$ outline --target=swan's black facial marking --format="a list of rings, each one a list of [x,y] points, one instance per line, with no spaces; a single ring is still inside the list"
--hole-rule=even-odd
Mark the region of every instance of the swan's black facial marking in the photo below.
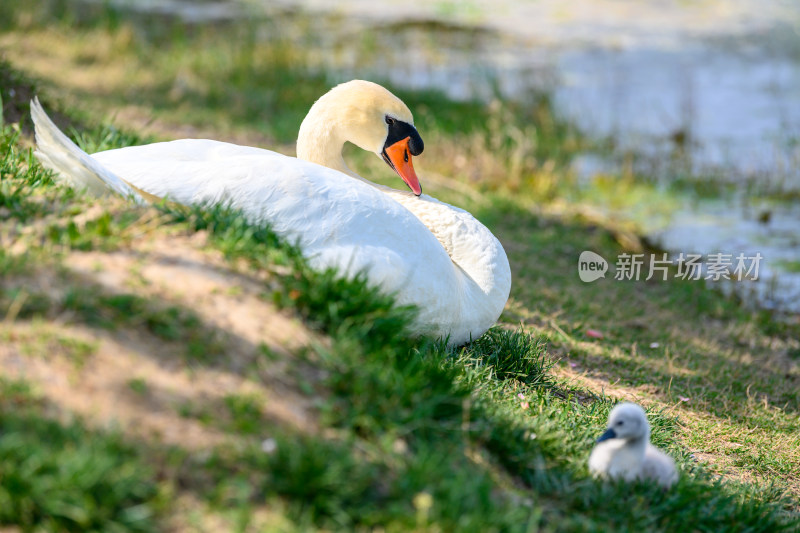
[[[385,147],[381,154],[382,157],[387,164],[396,172],[397,172],[397,170],[386,152]]]
[[[387,135],[381,155],[385,161],[401,178],[416,196],[421,196],[422,187],[412,165],[412,156],[422,153],[424,146],[422,140],[417,131],[413,126],[406,122],[401,121],[393,117],[386,115],[384,119],[387,125]]]
[[[388,126],[388,132],[384,147],[383,156],[386,160],[385,149],[399,141],[409,137],[408,149],[411,155],[417,156],[423,152],[424,148],[424,144],[418,132],[412,125],[389,116],[385,116],[385,121]]]

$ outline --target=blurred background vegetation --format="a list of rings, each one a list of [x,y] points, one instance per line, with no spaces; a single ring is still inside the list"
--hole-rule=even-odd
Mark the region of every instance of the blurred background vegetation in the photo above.
[[[421,531],[796,530],[800,474],[798,411],[800,340],[800,212],[797,205],[800,119],[798,9],[788,3],[576,2],[568,8],[549,2],[406,2],[401,6],[353,0],[335,8],[307,3],[7,0],[0,5],[0,93],[3,108],[0,181],[0,311],[5,317],[0,333],[0,525],[27,531],[417,530]],[[409,312],[356,282],[309,270],[295,249],[228,212],[131,207],[120,200],[96,201],[55,185],[33,158],[28,101],[35,94],[87,152],[158,140],[197,136],[261,146],[292,155],[299,125],[312,102],[334,84],[354,77],[384,83],[409,105],[427,149],[415,163],[427,193],[472,211],[502,240],[511,261],[515,286],[499,327],[461,351],[402,336]],[[584,461],[612,403],[622,397],[648,406],[656,440],[678,458],[684,480],[669,494],[644,486],[604,485],[588,479]],[[762,281],[707,288],[700,282],[581,282],[574,271],[579,253],[589,248],[611,260],[622,251],[763,253]],[[358,172],[394,187],[402,185],[381,160],[348,146],[345,157]],[[193,268],[169,270],[183,260]]]

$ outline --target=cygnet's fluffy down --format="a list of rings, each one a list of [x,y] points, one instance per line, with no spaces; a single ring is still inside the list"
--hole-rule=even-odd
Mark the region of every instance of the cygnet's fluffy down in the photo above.
[[[653,481],[666,488],[672,486],[679,477],[673,459],[661,451],[650,443],[650,427],[644,410],[638,404],[624,403],[614,407],[609,416],[608,428],[600,437],[589,458],[589,470],[597,477],[605,477],[613,479],[623,479],[627,481],[640,480]]]

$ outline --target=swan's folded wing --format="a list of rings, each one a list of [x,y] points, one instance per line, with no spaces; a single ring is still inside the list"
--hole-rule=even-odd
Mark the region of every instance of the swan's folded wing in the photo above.
[[[187,205],[211,205],[226,204],[241,210],[252,223],[268,222],[274,231],[285,239],[298,244],[315,267],[334,267],[348,276],[362,271],[369,272],[368,281],[386,292],[395,293],[399,304],[418,306],[418,331],[451,337],[452,342],[463,343],[485,331],[497,318],[507,295],[507,287],[502,283],[498,308],[486,314],[476,302],[477,297],[486,298],[485,292],[455,263],[432,231],[408,209],[374,186],[332,169],[260,149],[202,140],[183,140],[99,153],[93,157],[136,187],[152,195]],[[467,222],[465,213],[457,212],[455,228]],[[475,243],[483,254],[485,247]]]

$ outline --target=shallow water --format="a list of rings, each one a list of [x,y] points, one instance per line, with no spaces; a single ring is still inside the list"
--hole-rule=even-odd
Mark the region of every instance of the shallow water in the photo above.
[[[757,302],[759,306],[778,311],[784,314],[800,314],[800,232],[797,227],[800,216],[800,205],[775,204],[768,206],[756,207],[745,200],[746,205],[736,205],[737,201],[717,200],[688,205],[674,214],[672,223],[660,229],[653,229],[650,235],[666,249],[675,252],[700,253],[705,256],[716,253],[730,254],[734,259],[739,253],[748,257],[763,256],[758,273],[758,282],[735,283],[723,280],[708,282],[719,286],[724,291],[734,291],[747,301]]]
[[[553,90],[560,110],[592,134],[615,137],[622,149],[631,149],[663,159],[663,151],[673,148],[675,139],[680,138],[696,173],[723,169],[739,178],[753,176],[779,187],[800,188],[800,3],[793,0],[742,0],[681,2],[600,0],[540,1],[504,0],[492,2],[424,2],[416,0],[394,3],[354,0],[338,1],[334,10],[320,0],[284,0],[279,4],[337,14],[339,28],[321,23],[318,32],[340,43],[377,24],[383,27],[375,58],[359,57],[352,67],[354,72],[377,71],[394,82],[414,87],[437,87],[458,98],[490,95],[496,84],[507,98],[519,98],[532,89]],[[485,29],[485,35],[469,34],[476,28]]]
[[[561,110],[594,133],[615,138],[622,149],[630,149],[665,161],[664,155],[677,148],[687,148],[692,174],[727,174],[727,179],[758,178],[763,188],[771,190],[800,190],[800,150],[797,142],[800,138],[800,60],[788,55],[761,50],[747,51],[716,43],[700,42],[673,51],[648,48],[620,51],[601,50],[564,53],[559,59],[557,68],[563,81],[556,90],[557,101]]]

